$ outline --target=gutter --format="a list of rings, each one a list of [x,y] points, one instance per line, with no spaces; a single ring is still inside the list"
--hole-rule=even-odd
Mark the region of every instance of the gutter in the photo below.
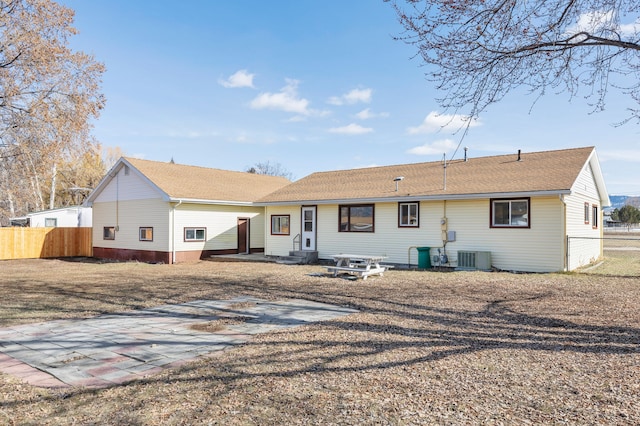
[[[564,272],[567,272],[569,269],[569,237],[567,233],[567,216],[566,201],[563,194],[560,194],[558,197],[562,205],[562,221],[564,240],[564,257],[565,259]]]
[[[571,189],[563,189],[561,190],[537,191],[509,192],[505,193],[488,193],[441,195],[414,195],[408,194],[404,196],[386,197],[358,198],[327,199],[321,200],[301,200],[271,201],[255,202],[251,205],[258,206],[283,205],[327,204],[367,203],[383,203],[400,202],[423,201],[463,200],[471,200],[491,198],[507,198],[526,197],[549,196],[557,195],[560,196],[571,194]]]

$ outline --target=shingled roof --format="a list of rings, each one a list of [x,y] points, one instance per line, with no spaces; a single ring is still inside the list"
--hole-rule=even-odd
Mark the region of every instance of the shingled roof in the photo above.
[[[140,172],[143,176],[171,199],[232,202],[252,202],[266,195],[287,185],[291,182],[284,177],[263,175],[245,172],[241,172],[145,160],[133,158],[123,158],[124,162],[132,166]]]
[[[503,155],[447,161],[445,189],[445,169],[441,161],[335,171],[314,173],[274,192],[258,200],[259,204],[293,203],[368,200],[379,200],[401,198],[445,199],[475,197],[480,195],[530,193],[568,193],[583,168],[595,152],[593,147],[537,152],[522,152],[518,161],[518,153]],[[398,177],[404,177],[398,184],[398,191],[394,180]],[[608,195],[602,193],[603,200],[608,200]],[[599,166],[595,177],[601,176]]]

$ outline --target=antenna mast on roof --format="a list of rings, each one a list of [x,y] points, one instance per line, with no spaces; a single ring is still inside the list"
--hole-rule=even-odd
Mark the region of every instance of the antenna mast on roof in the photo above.
[[[443,190],[446,191],[447,175],[447,166],[446,153],[443,154],[443,159],[442,161],[444,174],[443,179]]]

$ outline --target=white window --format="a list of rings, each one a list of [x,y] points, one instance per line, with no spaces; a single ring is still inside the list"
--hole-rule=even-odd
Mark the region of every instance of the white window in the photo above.
[[[205,241],[206,237],[206,228],[184,228],[184,240],[187,241]]]
[[[399,203],[399,214],[398,221],[399,227],[419,227],[419,202],[411,202],[409,203]]]
[[[57,218],[45,218],[45,227],[56,227],[57,225]]]
[[[507,200],[501,199],[491,199],[491,227],[530,228],[530,214],[529,207],[530,201],[527,197],[523,199],[511,199]]]

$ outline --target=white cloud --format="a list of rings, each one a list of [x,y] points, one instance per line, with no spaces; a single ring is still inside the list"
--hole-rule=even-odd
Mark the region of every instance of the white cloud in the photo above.
[[[349,92],[340,96],[333,96],[328,99],[327,103],[338,106],[346,104],[366,103],[370,103],[372,99],[372,89],[354,89]]]
[[[309,115],[313,112],[308,109],[309,101],[306,99],[299,97],[297,89],[299,82],[298,80],[286,79],[286,84],[278,93],[262,93],[252,100],[250,104],[251,108],[256,109],[268,109],[279,110],[304,115]]]
[[[632,23],[628,24],[621,24],[620,27],[620,31],[621,35],[626,36],[630,36],[636,34],[640,31],[640,19]]]
[[[380,113],[376,113],[372,112],[370,108],[366,108],[355,115],[358,119],[363,120],[371,119],[381,117],[381,118],[385,118],[389,117],[389,113],[385,112]]]
[[[625,150],[611,149],[604,149],[598,151],[598,157],[601,162],[613,161],[630,162],[635,163],[640,162],[640,149],[629,149]]]
[[[408,134],[424,134],[435,133],[444,130],[454,132],[461,129],[468,124],[470,128],[482,125],[478,120],[474,120],[469,123],[469,117],[461,115],[441,114],[433,111],[428,114],[420,125],[415,127],[409,127],[407,130]]]
[[[579,16],[577,22],[566,30],[565,35],[573,35],[582,32],[595,34],[610,31],[616,31],[622,36],[631,36],[637,34],[640,29],[640,20],[626,24],[618,24],[615,19],[615,12],[611,10],[609,11],[593,11],[584,13]]]
[[[332,128],[331,127],[328,131],[331,133],[343,134],[354,135],[364,134],[368,133],[373,132],[373,128],[367,128],[354,123],[348,124],[350,125],[340,127]]]
[[[601,31],[606,28],[610,28],[613,16],[613,11],[604,12],[600,11],[590,11],[592,12],[587,12],[580,15],[576,24],[566,29],[566,35],[571,35],[583,32],[595,33]]]
[[[439,140],[432,143],[429,143],[409,149],[406,153],[417,155],[441,155],[448,152],[454,151],[457,147],[457,143],[450,139],[442,139],[444,140]]]
[[[221,85],[226,88],[240,88],[245,87],[254,88],[253,81],[255,74],[251,74],[246,70],[239,70],[225,80],[220,78],[217,82]]]

